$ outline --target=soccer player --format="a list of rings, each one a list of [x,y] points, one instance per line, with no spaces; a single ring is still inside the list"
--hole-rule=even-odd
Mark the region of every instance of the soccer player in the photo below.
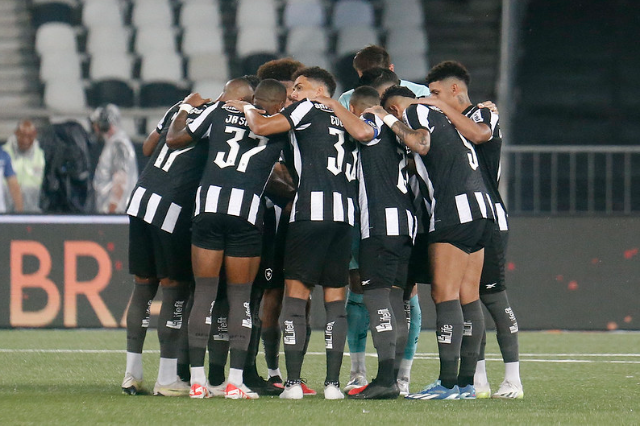
[[[484,262],[480,284],[480,298],[490,313],[496,325],[497,338],[505,365],[505,378],[497,392],[493,394],[493,398],[514,399],[521,399],[524,395],[519,372],[518,329],[517,320],[508,300],[505,284],[505,257],[508,235],[507,213],[498,188],[500,173],[500,159],[502,140],[497,115],[486,108],[479,108],[471,103],[468,93],[470,75],[462,64],[452,61],[445,61],[433,67],[426,78],[433,95],[421,101],[441,109],[466,139],[475,144],[480,169],[490,195],[494,203],[496,218],[490,240],[485,248]],[[478,398],[488,398],[491,394],[486,372],[484,354],[486,335],[483,334],[479,360],[476,368],[474,382]]]
[[[346,336],[345,289],[347,284],[352,228],[355,217],[355,191],[357,146],[346,138],[343,124],[330,108],[310,100],[319,96],[332,96],[336,86],[335,80],[329,72],[318,67],[309,67],[296,72],[292,98],[296,102],[274,116],[264,117],[249,106],[237,102],[232,104],[245,109],[250,128],[254,133],[264,136],[292,130],[293,170],[292,174],[297,186],[287,237],[284,265],[285,273],[285,297],[281,319],[283,329],[286,364],[288,377],[281,399],[301,399],[303,395],[300,374],[303,361],[306,331],[305,309],[314,285],[323,285],[326,315],[325,340],[327,367],[324,394],[325,399],[343,399],[344,395],[339,388],[339,376]]]
[[[192,257],[195,282],[194,302],[189,319],[189,348],[191,368],[191,389],[189,395],[193,398],[211,397],[204,369],[204,359],[211,328],[211,315],[218,288],[221,267],[224,261],[226,280],[227,299],[229,304],[228,330],[230,345],[230,369],[224,398],[237,399],[253,399],[259,396],[243,384],[243,370],[252,327],[250,304],[251,289],[260,261],[262,220],[264,211],[259,202],[269,175],[287,140],[286,132],[269,138],[256,135],[248,128],[244,114],[229,104],[229,98],[224,97],[208,108],[192,123],[186,124],[186,114],[180,113],[171,124],[167,140],[171,146],[181,147],[203,137],[209,137],[209,158],[196,195],[192,235]],[[262,105],[271,114],[281,109],[286,99],[286,90],[282,84],[274,80],[264,80],[256,90],[272,102]],[[254,94],[245,78],[246,92]]]
[[[458,369],[463,331],[482,334],[484,326],[481,311],[479,320],[474,319],[472,330],[465,330],[464,318],[462,306],[478,300],[479,282],[483,259],[483,248],[492,228],[493,204],[484,184],[473,145],[460,135],[443,113],[424,105],[412,105],[415,96],[409,89],[394,85],[386,91],[380,103],[391,115],[384,115],[387,125],[393,128],[398,118],[403,118],[410,127],[423,133],[426,137],[418,144],[406,143],[413,152],[423,201],[430,215],[428,224],[429,236],[428,258],[431,275],[431,295],[436,305],[437,327],[436,331],[440,361],[440,375],[438,380],[419,393],[407,395],[411,399],[461,399],[476,398],[473,386],[474,358],[463,353],[460,375]]]
[[[169,125],[183,105],[191,103],[195,111],[188,118],[189,122],[204,110],[207,101],[195,94],[170,108],[143,144],[143,153],[151,157],[134,187],[126,212],[130,220],[129,259],[130,273],[134,275],[134,286],[127,314],[127,357],[125,377],[121,386],[124,392],[133,396],[141,390],[142,380],[142,351],[147,329],[149,325],[150,306],[160,284],[162,288],[162,303],[158,323],[158,336],[160,343],[160,360],[158,377],[153,391],[155,395],[174,396],[187,396],[190,387],[177,377],[178,352],[180,333],[186,326],[184,319],[190,284],[193,280],[190,253],[190,232],[192,208],[198,183],[205,165],[207,148],[206,141],[193,144],[181,149],[170,149],[165,142]]]

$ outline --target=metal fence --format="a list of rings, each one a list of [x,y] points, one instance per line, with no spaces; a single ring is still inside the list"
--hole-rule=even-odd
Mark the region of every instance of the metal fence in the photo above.
[[[640,213],[640,147],[632,146],[505,146],[503,152],[503,189],[510,214],[535,215],[635,215]]]

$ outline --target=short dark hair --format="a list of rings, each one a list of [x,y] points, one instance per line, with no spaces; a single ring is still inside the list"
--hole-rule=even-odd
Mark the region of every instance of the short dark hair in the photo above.
[[[269,78],[279,81],[292,81],[294,80],[293,76],[295,72],[305,67],[302,63],[291,58],[282,58],[269,61],[260,66],[257,71],[257,75],[261,80]]]
[[[263,79],[258,85],[255,91],[254,96],[255,99],[262,99],[269,102],[284,102],[287,97],[287,91],[285,86],[280,82],[274,79]]]
[[[470,76],[468,70],[460,63],[456,61],[444,61],[432,67],[426,78],[427,85],[433,82],[441,81],[448,78],[453,77],[463,81],[468,87],[470,82]]]
[[[415,99],[416,95],[411,90],[403,86],[395,85],[390,87],[385,91],[381,97],[380,104],[384,107],[388,100],[393,97],[398,96],[410,98]]]
[[[353,60],[353,67],[358,71],[363,72],[369,69],[378,67],[385,68],[389,68],[391,62],[389,54],[383,47],[375,45],[370,45],[357,52]]]
[[[370,86],[360,86],[354,90],[350,99],[350,104],[367,108],[371,106],[378,105],[380,101],[380,97],[378,91],[374,88]]]
[[[400,84],[400,80],[398,76],[392,71],[387,68],[377,67],[363,71],[362,75],[360,78],[360,84],[363,86],[370,86],[374,88],[377,88],[384,84],[389,83],[396,85]]]
[[[310,80],[315,80],[313,81],[319,82],[325,85],[329,92],[330,98],[335,93],[336,85],[335,79],[332,74],[328,71],[317,66],[314,66],[301,69],[294,73],[292,77],[295,81],[299,76],[303,76]]]
[[[245,75],[241,77],[241,78],[247,81],[251,86],[254,92],[260,82],[260,79],[255,75]]]

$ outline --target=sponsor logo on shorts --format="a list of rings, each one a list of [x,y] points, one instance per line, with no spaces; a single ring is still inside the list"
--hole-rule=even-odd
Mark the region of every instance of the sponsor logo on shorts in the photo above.
[[[364,286],[365,286],[369,284],[371,280],[369,279],[367,280],[361,281],[361,285]]]
[[[265,279],[270,282],[273,276],[273,272],[271,268],[267,268],[264,273],[265,277]]]
[[[285,320],[284,322],[283,339],[283,343],[286,345],[295,345],[296,343],[296,338],[294,326],[292,321]]]
[[[453,343],[452,342],[453,325],[449,324],[444,324],[440,329],[438,334],[437,335],[437,339],[438,343],[449,344]]]
[[[489,284],[485,284],[485,288],[488,290],[495,288],[497,285],[497,283],[491,283]]]

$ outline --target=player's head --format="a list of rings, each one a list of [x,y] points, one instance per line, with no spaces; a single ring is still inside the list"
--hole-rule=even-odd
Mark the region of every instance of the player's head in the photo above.
[[[291,58],[282,58],[269,61],[260,66],[257,71],[257,76],[262,80],[269,78],[270,79],[274,79],[284,84],[287,89],[287,105],[293,102],[290,97],[293,89],[294,80],[293,75],[299,70],[305,68],[302,63]]]
[[[249,82],[254,92],[260,82],[260,78],[256,75],[245,75],[240,78],[243,78]]]
[[[27,119],[20,121],[14,133],[15,133],[17,144],[19,151],[24,152],[31,148],[37,136],[37,131],[35,125],[30,120]]]
[[[254,94],[254,91],[250,81],[243,77],[239,77],[228,81],[225,85],[223,92],[218,99],[222,101],[235,100],[240,100],[248,102],[251,102]]]
[[[401,119],[404,112],[407,107],[412,104],[415,98],[415,94],[409,89],[406,87],[397,85],[389,87],[383,94],[380,103],[386,111],[395,116],[396,118]]]
[[[370,45],[357,52],[353,61],[353,66],[360,77],[365,70],[379,67],[388,69],[393,71],[394,67],[387,51],[382,47],[375,45]]]
[[[358,116],[362,114],[364,110],[368,108],[373,106],[380,105],[380,99],[379,94],[377,90],[370,86],[360,86],[354,90],[350,99],[350,111],[354,114]]]
[[[294,101],[298,101],[307,98],[313,98],[319,96],[323,96],[332,97],[336,88],[336,81],[332,74],[319,67],[315,66],[301,69],[294,74],[294,88],[291,96]]]
[[[381,96],[387,88],[391,86],[400,84],[400,79],[394,72],[387,68],[375,67],[364,71],[360,78],[361,85],[374,87]]]
[[[108,135],[112,134],[121,127],[121,116],[119,108],[113,104],[108,104],[99,107],[91,114],[90,119],[94,132],[99,136]]]
[[[462,101],[467,102],[468,98],[468,88],[470,80],[470,76],[467,70],[461,63],[454,61],[444,61],[433,67],[425,78],[432,96],[441,100],[454,107],[460,102],[459,96],[463,97]]]
[[[280,82],[274,79],[263,79],[258,85],[255,91],[254,98],[254,104],[260,108],[264,109],[269,115],[275,114],[283,108],[287,99],[287,91],[285,86]]]

